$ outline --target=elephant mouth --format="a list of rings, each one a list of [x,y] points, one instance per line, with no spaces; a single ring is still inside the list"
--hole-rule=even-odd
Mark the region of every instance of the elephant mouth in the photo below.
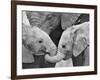
[[[44,51],[40,50],[34,55],[40,56],[38,55],[44,55],[45,54]]]
[[[40,50],[33,55],[41,56],[40,55],[50,54],[50,53],[43,50]]]
[[[44,55],[46,52],[46,48],[45,47],[41,47],[36,53],[35,55],[39,56],[40,55]]]

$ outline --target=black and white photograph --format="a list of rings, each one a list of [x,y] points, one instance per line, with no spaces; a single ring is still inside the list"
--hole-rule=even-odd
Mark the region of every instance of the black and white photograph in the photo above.
[[[15,78],[19,79],[26,78],[39,78],[50,77],[67,76],[96,74],[97,68],[97,60],[96,62],[97,56],[97,49],[96,51],[97,43],[97,33],[96,35],[97,29],[97,21],[96,23],[97,17],[97,7],[93,5],[82,5],[66,4],[52,3],[32,2],[27,2],[16,1],[18,2],[13,2],[12,7],[12,58],[12,77]]]
[[[61,67],[66,67],[83,66],[89,66],[89,31],[90,25],[89,18],[89,14],[75,13],[64,13],[54,12],[50,12],[28,11],[22,11],[22,32],[23,33],[22,36],[22,65],[23,69],[32,68],[38,68]]]

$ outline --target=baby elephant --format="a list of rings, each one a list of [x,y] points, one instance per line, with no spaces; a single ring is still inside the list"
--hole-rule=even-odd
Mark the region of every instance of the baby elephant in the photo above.
[[[77,64],[81,64],[82,67],[83,66],[88,66],[89,64],[89,22],[84,22],[84,23],[77,25],[75,25],[69,28],[64,31],[59,42],[58,48],[58,52],[57,55],[52,57],[53,56],[47,55],[46,54],[45,59],[50,62],[53,63],[57,63],[56,66],[63,66],[61,65],[68,66],[72,66],[76,63],[77,65],[74,66],[81,66],[79,65]],[[74,61],[73,57],[76,58],[81,55],[82,53],[82,57],[80,58],[77,59],[79,60],[76,60],[77,62]],[[81,60],[81,63],[80,62]],[[61,64],[62,63],[64,64]]]
[[[22,37],[23,35],[22,40],[23,44],[25,47],[26,48],[30,51],[35,55],[44,55],[45,53],[46,52],[50,54],[52,56],[54,56],[56,53],[56,47],[52,41],[47,33],[37,27],[31,27],[27,25],[23,24],[22,30],[24,31],[22,31],[23,33]],[[24,59],[24,56],[23,57]]]

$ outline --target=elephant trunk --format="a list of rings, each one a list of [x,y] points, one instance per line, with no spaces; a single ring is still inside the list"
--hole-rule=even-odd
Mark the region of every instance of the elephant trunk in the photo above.
[[[51,63],[56,63],[62,60],[65,56],[63,53],[58,52],[55,56],[51,56],[47,54],[45,56],[45,60]]]
[[[46,52],[49,53],[50,56],[55,56],[57,51],[57,50],[56,46],[50,38],[51,37],[47,36],[49,38],[46,38],[46,40],[44,44],[45,47],[46,45]]]

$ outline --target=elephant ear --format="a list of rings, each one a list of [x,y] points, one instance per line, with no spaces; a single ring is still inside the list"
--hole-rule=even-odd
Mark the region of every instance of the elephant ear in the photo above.
[[[30,26],[30,24],[26,14],[26,11],[22,11],[22,23],[23,23]]]
[[[23,23],[22,24],[22,39],[25,40],[30,31],[30,26]]]
[[[30,30],[31,26],[27,17],[26,12],[27,11],[23,11],[22,14],[22,39],[25,40],[27,35]]]
[[[73,55],[76,56],[80,55],[82,52],[83,51],[84,51],[89,44],[89,28],[88,30],[89,25],[86,25],[86,26],[83,24],[78,26],[80,27],[75,29],[73,35],[74,33],[74,37],[73,41],[74,39],[73,46]],[[85,27],[84,28],[84,26],[85,26]]]

